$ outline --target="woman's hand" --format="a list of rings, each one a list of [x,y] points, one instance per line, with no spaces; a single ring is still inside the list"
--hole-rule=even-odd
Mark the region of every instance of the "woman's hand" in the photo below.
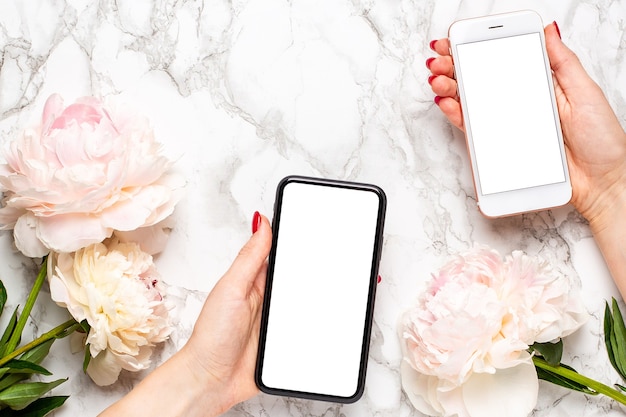
[[[572,203],[589,221],[595,232],[610,226],[610,216],[607,211],[616,201],[624,198],[622,194],[626,188],[626,135],[600,88],[587,74],[576,55],[562,42],[557,25],[553,23],[545,28],[545,34],[547,50],[554,76],[555,91],[561,122],[573,191]],[[449,50],[449,43],[447,38],[431,42],[431,48],[438,53],[439,57],[427,59],[427,64],[432,74],[428,80],[437,96],[435,100],[442,112],[454,126],[464,131],[462,111],[457,92],[457,84],[454,78],[454,65]]]
[[[270,250],[272,238],[271,226],[266,218],[255,215],[252,237],[242,249],[230,268],[214,287],[206,301],[194,328],[193,335],[180,353],[187,355],[191,372],[195,372],[197,380],[202,384],[202,379],[209,379],[205,384],[207,389],[216,381],[220,384],[221,397],[226,401],[226,409],[257,394],[258,390],[254,378],[260,328],[260,320],[265,288],[267,264],[266,260]]]
[[[253,221],[253,235],[242,249],[230,268],[211,291],[198,318],[191,337],[185,346],[167,361],[156,369],[127,395],[102,413],[99,417],[128,416],[209,417],[221,414],[236,404],[253,396],[258,392],[254,379],[261,311],[263,302],[266,274],[266,259],[271,248],[272,232],[267,219],[256,212]]]
[[[600,88],[587,74],[576,55],[562,42],[557,24],[553,23],[545,28],[546,46],[553,74],[557,104],[559,111],[573,191],[572,203],[587,220],[622,296],[626,296],[626,134]],[[431,47],[440,56],[426,60],[432,74],[428,80],[436,96],[435,101],[443,113],[454,126],[464,131],[462,111],[457,92],[453,61],[449,51],[449,43],[447,38],[431,42]]]

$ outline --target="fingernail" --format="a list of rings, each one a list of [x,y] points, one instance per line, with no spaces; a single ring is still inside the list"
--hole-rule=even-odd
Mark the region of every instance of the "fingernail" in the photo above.
[[[426,60],[426,66],[429,70],[430,68],[430,66],[435,59],[434,57],[431,57]]]
[[[434,101],[436,105],[439,105],[441,98],[440,96],[435,96]]]
[[[557,35],[558,33],[560,39],[562,39],[560,30],[558,25],[556,21],[553,21],[553,23],[557,32]]]
[[[431,42],[430,40],[429,46],[431,50],[435,51],[435,45],[437,41],[438,40],[432,40]]]
[[[432,81],[438,76],[436,75],[432,75],[428,77],[428,83],[432,85]]]
[[[256,233],[256,232],[260,226],[262,218],[261,217],[260,213],[257,211],[255,211],[252,221],[252,234]]]
[[[377,283],[380,283],[382,280],[381,276],[379,274],[377,278]]]

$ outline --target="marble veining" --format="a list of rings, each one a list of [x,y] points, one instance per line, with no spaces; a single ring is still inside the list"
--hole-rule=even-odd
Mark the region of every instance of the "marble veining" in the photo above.
[[[261,395],[235,407],[226,416],[419,416],[401,391],[398,368],[401,358],[395,327],[398,315],[414,299],[421,283],[453,253],[467,248],[474,242],[486,243],[504,253],[517,249],[542,256],[582,286],[592,319],[583,329],[566,340],[565,358],[580,371],[608,383],[617,382],[601,343],[603,300],[618,295],[585,221],[571,206],[502,220],[486,220],[477,211],[463,136],[446,122],[433,102],[424,61],[432,55],[427,42],[446,36],[449,24],[456,19],[519,9],[535,9],[546,23],[557,20],[564,39],[605,92],[622,122],[626,119],[626,0],[505,1],[363,0],[103,0],[95,3],[76,0],[11,0],[0,2],[0,141],[4,144],[39,116],[47,96],[58,91],[68,102],[82,95],[119,95],[151,119],[157,136],[189,183],[172,221],[174,228],[167,248],[156,260],[175,308],[177,330],[156,355],[155,364],[164,360],[185,342],[207,294],[249,236],[249,222],[255,209],[271,216],[275,186],[284,175],[301,174],[377,183],[389,196],[384,249],[380,270],[383,280],[378,289],[365,395],[354,405],[342,405]],[[56,343],[46,364],[57,375],[71,378],[54,392],[73,394],[56,416],[94,415],[128,391],[144,374],[124,374],[115,386],[99,389],[81,372],[82,355],[70,355],[66,340]],[[623,415],[624,409],[604,399],[572,393],[542,383],[535,416],[570,416]],[[35,275],[35,264],[14,251],[9,233],[0,233],[0,276],[7,286],[14,305],[23,298]],[[34,334],[63,320],[63,311],[48,301],[44,292],[28,331]]]

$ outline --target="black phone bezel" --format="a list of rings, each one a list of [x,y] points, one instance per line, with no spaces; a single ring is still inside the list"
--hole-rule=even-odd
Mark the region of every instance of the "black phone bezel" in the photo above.
[[[382,250],[384,224],[387,200],[383,189],[372,184],[321,178],[292,175],[284,178],[280,181],[277,187],[272,224],[273,237],[268,262],[267,276],[261,321],[255,376],[256,385],[263,392],[267,394],[340,403],[355,403],[364,393],[367,363],[371,333],[379,264]],[[358,379],[356,391],[352,395],[344,397],[319,393],[307,392],[270,387],[264,384],[262,380],[263,363],[272,289],[272,282],[276,252],[277,239],[279,234],[283,192],[285,187],[294,182],[322,186],[355,189],[376,193],[379,201],[372,261],[370,269],[370,278],[366,311],[364,319],[364,328]]]

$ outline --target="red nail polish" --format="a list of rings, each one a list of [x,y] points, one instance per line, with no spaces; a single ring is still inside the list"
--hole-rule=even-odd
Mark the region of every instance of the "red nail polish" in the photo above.
[[[262,218],[259,212],[257,211],[255,211],[252,221],[252,231],[253,235],[258,229],[261,223]]]
[[[559,38],[563,38],[561,37],[561,33],[558,25],[556,21],[553,21],[553,24],[556,30],[558,35],[559,35]]]
[[[380,283],[382,280],[381,276],[379,274],[377,278],[377,283]]]
[[[432,85],[432,81],[438,76],[436,75],[432,75],[428,77],[428,83]]]
[[[437,41],[438,40],[432,40],[431,42],[430,40],[429,46],[431,50],[435,51],[435,45]]]
[[[434,57],[431,57],[426,60],[426,66],[429,70],[430,68],[430,66],[435,59]]]
[[[440,96],[435,96],[434,101],[436,105],[439,105],[441,98]]]

